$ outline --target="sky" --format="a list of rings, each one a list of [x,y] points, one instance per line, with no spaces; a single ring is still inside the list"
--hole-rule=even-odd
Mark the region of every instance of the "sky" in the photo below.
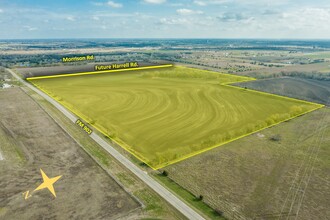
[[[324,0],[199,0],[123,0],[50,0],[0,0],[0,39],[83,38],[260,38],[283,39],[330,39],[330,0]]]

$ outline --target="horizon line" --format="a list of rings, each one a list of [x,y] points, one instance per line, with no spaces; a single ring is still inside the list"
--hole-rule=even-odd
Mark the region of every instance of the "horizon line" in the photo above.
[[[330,41],[330,38],[264,38],[260,37],[252,38],[217,38],[212,37],[208,38],[202,37],[121,37],[123,38],[115,37],[108,37],[110,38],[102,37],[92,37],[80,38],[76,37],[62,38],[61,37],[57,38],[56,37],[54,38],[0,38],[0,40],[10,41],[11,40],[105,40],[109,39],[114,40],[275,40],[279,41],[286,40],[292,41],[296,40],[301,41]]]

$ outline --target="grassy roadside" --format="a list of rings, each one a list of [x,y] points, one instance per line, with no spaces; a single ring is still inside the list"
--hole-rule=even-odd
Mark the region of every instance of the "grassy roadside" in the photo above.
[[[172,180],[168,177],[162,174],[155,174],[152,176],[156,179],[163,185],[178,196],[185,201],[192,207],[198,210],[202,213],[207,217],[211,219],[221,220],[225,220],[227,218],[225,218],[219,213],[215,210],[205,203],[204,204],[203,200],[197,197],[190,192],[185,189],[174,181]]]
[[[157,171],[152,170],[152,169],[135,157],[129,153],[124,149],[116,143],[111,141],[111,139],[105,136],[101,133],[96,130],[92,131],[97,133],[102,139],[110,144],[118,151],[132,162],[141,169],[148,173],[161,184],[164,186],[196,210],[206,219],[225,220],[226,218],[222,216],[218,213],[212,208],[208,205],[202,201],[198,200],[198,198],[190,192],[172,180],[168,177],[161,174]],[[156,203],[153,202],[155,198],[148,196],[148,192],[144,191],[139,191],[135,194],[138,198],[142,197],[148,199],[148,203],[144,205],[146,205],[146,210],[153,210],[161,212],[161,210]],[[117,177],[121,182],[127,182],[131,184],[132,179],[127,179],[127,177],[119,174]]]
[[[190,192],[169,178],[161,174],[157,171],[155,171],[139,160],[115,143],[111,142],[111,139],[108,138],[99,133],[102,139],[109,143],[117,150],[132,162],[139,167],[150,174],[150,176],[154,177],[157,181],[168,189],[188,204],[196,210],[198,210],[200,214],[204,217],[208,219],[225,220],[225,218],[218,213],[212,208],[208,205],[202,201],[200,201]],[[118,177],[123,181],[131,181],[122,177]],[[149,204],[153,207],[158,207],[151,204]],[[93,131],[98,132],[99,131]]]

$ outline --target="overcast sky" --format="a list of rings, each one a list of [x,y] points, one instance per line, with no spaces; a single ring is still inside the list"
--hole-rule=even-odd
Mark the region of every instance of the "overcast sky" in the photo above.
[[[0,0],[0,38],[5,39],[18,38],[22,39],[29,38],[282,38],[295,38],[330,39],[330,0],[212,0],[129,0],[123,1],[115,0],[111,1],[89,0]]]

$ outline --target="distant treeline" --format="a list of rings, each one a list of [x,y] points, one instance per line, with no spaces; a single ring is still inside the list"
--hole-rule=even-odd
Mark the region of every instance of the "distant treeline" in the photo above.
[[[181,47],[197,49],[204,48],[233,48],[237,49],[241,48],[248,49],[254,49],[266,48],[270,50],[274,49],[291,48],[330,48],[330,40],[282,40],[260,39],[182,39],[122,39],[107,38],[103,39],[40,39],[28,40],[30,39],[22,40],[2,40],[1,44],[14,45],[13,48],[17,47],[21,48],[56,49],[61,49],[93,48],[97,47],[102,48],[130,47],[130,48],[153,47],[160,47],[163,49],[171,49],[174,47],[180,48]]]
[[[48,66],[54,66],[62,64],[62,60],[63,54],[27,54],[25,55],[21,54],[19,55],[0,55],[0,66],[10,67],[15,66],[29,67]],[[119,61],[136,60],[147,60],[148,57],[141,53],[114,52],[109,53],[94,53],[93,55],[96,57],[95,62]],[[66,54],[67,57],[74,56],[83,56],[87,54]],[[84,64],[82,62],[74,64]]]

